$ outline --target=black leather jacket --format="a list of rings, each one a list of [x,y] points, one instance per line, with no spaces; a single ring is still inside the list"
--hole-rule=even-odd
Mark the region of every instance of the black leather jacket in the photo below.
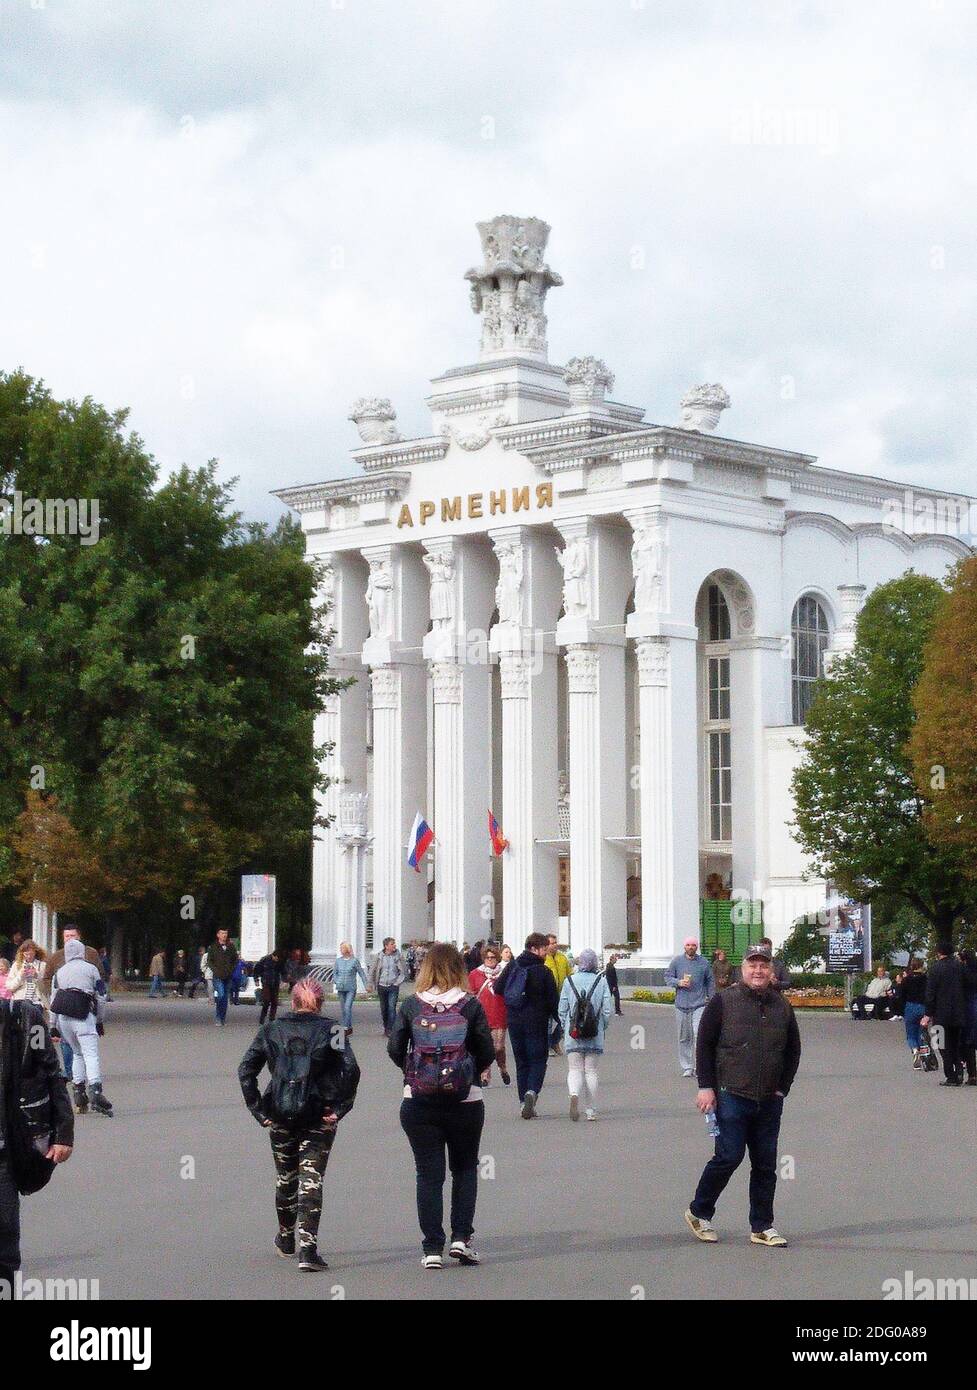
[[[49,1139],[50,1143],[73,1146],[74,1119],[65,1081],[60,1072],[59,1060],[41,1009],[25,1001],[0,1001],[0,1127],[5,1149],[15,1154],[10,1137],[18,1108],[31,1140]]]
[[[290,1039],[303,1037],[310,1042],[312,1053],[311,1072],[317,1116],[331,1109],[340,1120],[353,1106],[360,1078],[360,1070],[341,1026],[329,1018],[318,1014],[290,1012],[260,1027],[237,1072],[247,1107],[257,1119],[279,1122],[271,1104],[271,1084],[259,1099],[258,1077],[265,1066],[273,1073],[278,1058],[284,1053]]]

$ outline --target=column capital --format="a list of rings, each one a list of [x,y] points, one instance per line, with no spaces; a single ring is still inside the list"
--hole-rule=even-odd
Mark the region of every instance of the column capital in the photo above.
[[[669,681],[670,663],[669,639],[661,636],[644,636],[636,639],[636,653],[640,686],[645,687],[651,686],[666,687]]]
[[[462,666],[456,662],[446,661],[433,661],[431,665],[434,704],[460,704],[462,687]]]
[[[374,710],[398,708],[400,699],[400,674],[396,667],[391,665],[375,666],[370,674]]]
[[[597,646],[592,644],[572,643],[566,648],[566,659],[568,675],[568,693],[573,694],[596,694],[598,688],[599,654]]]
[[[500,676],[501,696],[502,700],[515,699],[528,699],[530,691],[531,661],[525,654],[513,652],[505,652],[500,655]]]

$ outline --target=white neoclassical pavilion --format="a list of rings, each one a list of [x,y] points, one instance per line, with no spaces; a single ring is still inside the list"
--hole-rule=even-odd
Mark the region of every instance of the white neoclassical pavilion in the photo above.
[[[335,818],[314,851],[314,957],[328,960],[345,937],[362,953],[366,899],[372,904],[373,938],[475,940],[494,931],[515,946],[532,930],[556,930],[575,950],[632,940],[631,966],[657,971],[697,925],[707,882],[764,904],[764,922],[776,941],[799,913],[822,902],[824,885],[810,880],[791,830],[790,782],[812,684],[832,652],[845,649],[865,593],[910,568],[939,577],[969,549],[955,536],[903,528],[904,485],[816,466],[814,457],[722,437],[716,427],[729,401],[721,386],[699,386],[685,396],[678,425],[648,424],[642,408],[607,399],[614,380],[602,361],[585,355],[560,366],[548,362],[544,302],[561,280],[544,262],[549,227],[535,219],[504,216],[479,225],[483,263],[466,273],[482,332],[478,360],[433,379],[430,434],[404,441],[386,398],[360,399],[351,412],[363,445],[353,451],[354,477],[280,490],[277,495],[301,515],[309,555],[327,563],[322,594],[335,626],[334,666],[354,683],[329,701],[316,730],[332,781],[322,809]],[[406,866],[407,833],[418,810],[435,829],[436,847],[419,875]],[[491,806],[510,846],[493,861],[486,824]],[[913,512],[936,516],[944,498],[915,486]]]

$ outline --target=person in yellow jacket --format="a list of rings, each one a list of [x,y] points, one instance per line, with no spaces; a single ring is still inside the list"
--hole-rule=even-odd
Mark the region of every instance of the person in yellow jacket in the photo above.
[[[555,934],[549,934],[547,952],[544,963],[553,975],[556,983],[558,997],[561,994],[564,982],[573,971],[568,957],[559,950],[559,943]],[[550,1055],[557,1056],[562,1055],[560,1041],[563,1035],[562,1025],[556,1021],[550,1036]]]

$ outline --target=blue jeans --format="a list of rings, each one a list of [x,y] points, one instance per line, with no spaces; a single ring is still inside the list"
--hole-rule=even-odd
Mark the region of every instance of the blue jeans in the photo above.
[[[221,980],[215,977],[213,981],[216,1016],[217,1022],[225,1023],[227,1013],[230,991],[230,980]]]
[[[73,1066],[73,1050],[71,1046],[62,1039],[61,1044],[61,1054],[66,1078],[69,1082],[72,1078]]]
[[[690,1208],[694,1216],[706,1220],[712,1220],[718,1199],[749,1149],[751,1169],[749,1191],[751,1232],[764,1231],[773,1225],[773,1202],[777,1176],[777,1149],[784,1097],[777,1096],[758,1102],[721,1090],[717,1094],[716,1114],[720,1132],[715,1142],[714,1155],[705,1166]]]
[[[343,1028],[348,1030],[352,1028],[352,1015],[353,1003],[355,996],[355,991],[349,991],[343,990],[337,992],[341,1006],[342,1014],[342,1024]]]
[[[531,1090],[538,1096],[542,1088],[546,1073],[549,1050],[549,1020],[533,1012],[527,1012],[525,1018],[511,1009],[508,1014],[508,1031],[515,1063],[517,1088],[520,1101],[524,1100],[526,1092]]]
[[[156,974],[151,977],[151,984],[149,993],[150,997],[159,996],[163,996],[165,992],[163,985],[163,980],[162,976]]]
[[[921,1019],[925,1014],[925,1006],[918,1002],[908,1001],[905,1005],[903,1014],[907,1045],[912,1049],[917,1049],[921,1046],[920,1029],[919,1025]]]
[[[391,1031],[395,1023],[399,994],[399,985],[393,986],[378,986],[378,992],[380,1004],[382,1024],[385,1032]]]

